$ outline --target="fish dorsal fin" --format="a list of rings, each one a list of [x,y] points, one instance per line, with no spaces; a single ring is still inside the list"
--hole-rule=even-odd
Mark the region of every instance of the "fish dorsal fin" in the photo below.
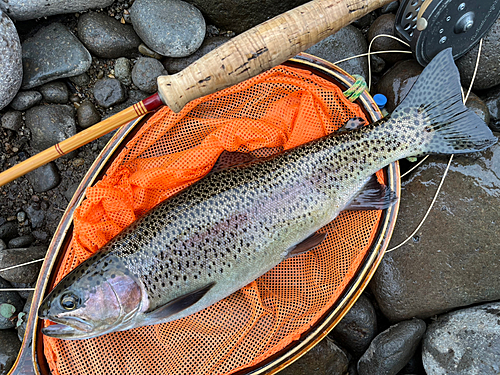
[[[344,133],[352,131],[360,128],[366,125],[366,121],[363,118],[359,117],[354,117],[349,120],[340,128],[336,130],[336,133]]]
[[[287,258],[289,258],[306,252],[314,248],[319,245],[323,242],[327,235],[326,233],[320,233],[316,232],[304,240],[300,243],[292,247],[289,252]]]
[[[147,313],[146,316],[148,320],[161,320],[178,313],[183,310],[193,305],[199,301],[215,284],[213,281],[212,283],[179,297],[174,299],[152,311]]]
[[[235,152],[231,152],[224,150],[219,157],[216,162],[211,171],[211,172],[215,172],[219,171],[236,166],[247,164],[255,161],[259,159],[249,153]]]
[[[386,186],[381,184],[377,179],[376,175],[372,175],[363,187],[351,201],[345,209],[348,210],[380,210],[389,208],[397,201],[397,197],[396,193]]]

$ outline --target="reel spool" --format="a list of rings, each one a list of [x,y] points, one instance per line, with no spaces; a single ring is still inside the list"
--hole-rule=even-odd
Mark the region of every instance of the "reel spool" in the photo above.
[[[415,59],[423,66],[427,65],[435,55],[445,48],[452,47],[454,60],[459,58],[471,49],[484,35],[498,18],[500,14],[500,0],[405,0],[401,4],[396,15],[395,27],[397,36],[406,41],[410,44]]]

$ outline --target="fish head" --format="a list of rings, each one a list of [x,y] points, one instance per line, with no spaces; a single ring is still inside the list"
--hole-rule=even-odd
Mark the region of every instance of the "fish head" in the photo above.
[[[107,333],[130,328],[136,314],[141,310],[142,300],[142,292],[138,280],[126,270],[114,268],[108,266],[105,270],[92,267],[82,272],[78,267],[65,277],[49,294],[40,305],[37,317],[57,323],[42,328],[42,332],[48,336],[64,339],[82,339],[95,337]]]

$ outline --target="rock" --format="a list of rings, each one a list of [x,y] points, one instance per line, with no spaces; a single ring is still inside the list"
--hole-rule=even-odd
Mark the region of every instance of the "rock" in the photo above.
[[[280,373],[280,375],[301,375],[305,374],[326,375],[347,375],[348,363],[348,359],[344,352],[329,339],[327,337],[321,341],[303,356],[289,366],[283,369]]]
[[[469,96],[466,103],[466,107],[470,109],[487,124],[491,123],[490,122],[490,116],[489,111],[487,106],[477,95],[472,92],[470,92]]]
[[[189,56],[182,58],[172,58],[168,57],[163,60],[164,65],[167,70],[170,74],[174,74],[182,70],[206,54],[212,50],[227,42],[231,38],[222,36],[215,36],[206,38],[198,50]]]
[[[47,250],[46,246],[34,246],[34,247],[10,249],[6,249],[0,252],[0,268],[3,268],[21,264],[35,260],[44,258]],[[9,270],[0,272],[0,277],[10,282],[21,283],[29,283],[36,282],[40,268],[41,268],[42,262],[38,262]]]
[[[29,316],[30,309],[31,307],[32,299],[34,292],[30,291],[28,294],[25,305],[24,306],[22,311],[25,315],[22,318],[22,323],[17,328],[17,334],[20,341],[22,342],[26,329],[26,323]]]
[[[15,362],[19,351],[21,347],[21,342],[19,341],[15,330],[9,330],[0,330],[0,341],[3,345],[0,345],[0,374],[4,375],[8,374]]]
[[[90,82],[90,78],[88,74],[87,73],[83,73],[81,74],[76,76],[70,77],[69,78],[70,81],[76,85],[81,87],[88,86]]]
[[[0,239],[0,251],[6,249],[7,247],[7,246],[4,241]]]
[[[340,60],[360,54],[367,53],[367,44],[362,32],[353,26],[349,25],[340,30],[336,33],[322,40],[305,51],[316,56],[324,59],[333,63]],[[337,65],[351,75],[355,74],[363,76],[367,81],[368,77],[368,66],[366,56],[352,59]]]
[[[490,119],[489,126],[492,131],[500,132],[500,85],[488,91],[484,99],[484,102],[488,110],[489,116],[490,114]]]
[[[473,87],[474,90],[482,90],[490,88],[500,84],[500,71],[498,68],[498,63],[500,60],[500,47],[499,43],[500,37],[500,17],[492,26],[490,30],[483,36],[483,41],[480,59]],[[478,44],[463,56],[455,61],[460,73],[462,85],[469,88],[476,64],[479,45]]]
[[[424,338],[422,356],[424,367],[428,375],[463,374],[491,375],[500,373],[500,302],[495,302],[457,311],[441,316],[429,326]]]
[[[12,222],[7,222],[1,225],[0,226],[0,238],[5,241],[9,241],[9,240],[18,236],[18,226],[16,223]]]
[[[31,205],[25,208],[28,218],[31,223],[32,228],[38,228],[42,226],[44,218],[45,218],[45,214],[43,210],[40,210],[40,209],[39,205],[37,210],[34,205]]]
[[[103,118],[104,120],[117,113],[145,99],[150,95],[139,90],[129,90],[128,95],[128,99],[124,102],[120,104],[115,106],[110,110],[106,114]],[[105,139],[109,137],[106,141],[107,142],[111,137],[112,132],[104,136],[99,139]]]
[[[381,13],[383,14],[390,13],[394,13],[398,10],[399,6],[399,1],[393,1],[385,5],[381,8]]]
[[[68,102],[69,98],[69,92],[67,87],[65,83],[60,81],[58,82],[51,82],[44,85],[39,88],[39,90],[45,102],[49,103],[64,104]]]
[[[76,134],[76,128],[74,116],[74,111],[73,107],[66,105],[50,104],[52,105],[37,106],[29,109],[26,113],[26,126],[30,129],[32,136],[31,146],[38,150],[44,150]]]
[[[360,355],[365,352],[376,333],[377,329],[377,323],[375,310],[369,299],[365,295],[361,295],[357,301],[332,331],[329,335],[343,347],[347,349],[355,355]]]
[[[223,30],[230,30],[236,33],[240,33],[267,20],[307,2],[309,0],[284,0],[280,1],[270,0],[220,0],[216,1],[208,0],[186,0],[196,7],[216,26]]]
[[[137,61],[132,70],[132,81],[140,90],[150,94],[154,93],[158,90],[157,81],[158,76],[164,75],[168,74],[161,63],[157,60],[153,58],[146,57],[142,57]]]
[[[105,108],[108,108],[117,104],[121,103],[126,100],[127,96],[127,92],[121,84],[117,79],[109,78],[104,78],[97,81],[94,87],[93,92],[98,105]]]
[[[11,282],[12,287],[20,289],[30,289],[35,287],[36,282],[30,283],[19,283]],[[18,290],[17,292],[23,300],[26,300],[31,292],[30,290]]]
[[[28,173],[26,176],[29,181],[33,187],[34,192],[42,192],[50,190],[54,188],[59,184],[61,179],[57,168],[53,162],[47,164],[38,168],[33,171]]]
[[[115,76],[123,85],[128,86],[132,83],[131,72],[132,71],[131,66],[130,60],[126,58],[122,57],[123,58],[119,58],[115,61],[114,70]]]
[[[16,308],[16,312],[21,311],[23,307],[24,303],[18,293],[14,291],[7,292],[0,292],[0,305],[4,303],[10,304]],[[0,315],[0,334],[3,330],[15,327],[15,323],[11,321]],[[3,289],[8,288],[12,288],[11,284],[6,280],[0,277],[0,288]],[[4,341],[0,341],[3,345],[0,345],[0,351],[3,346]]]
[[[164,56],[179,57],[185,57],[195,52],[200,46],[205,36],[206,28],[204,19],[200,11],[195,7],[187,3],[180,0],[135,0],[130,10],[131,18],[134,29],[147,46],[156,52]]]
[[[28,247],[35,241],[35,239],[30,233],[26,235],[14,238],[9,241],[8,246],[11,249],[23,248]]]
[[[414,319],[401,322],[392,326],[375,337],[367,350],[360,359],[357,367],[359,375],[370,375],[374,374],[387,375],[396,375],[406,364],[414,354],[421,339],[426,329],[426,323],[419,319]]]
[[[101,120],[101,116],[95,107],[93,103],[88,100],[84,100],[81,104],[77,110],[77,117],[79,126],[83,128],[87,128],[97,123]]]
[[[41,102],[42,96],[40,92],[36,91],[21,91],[15,97],[10,104],[11,108],[18,111],[24,111]]]
[[[68,202],[72,199],[75,193],[79,186],[79,183],[74,183],[73,185],[72,183],[64,193],[64,195]]]
[[[385,108],[390,112],[392,112],[406,96],[419,76],[423,69],[415,60],[406,60],[395,64],[392,68],[385,73],[374,88],[373,93],[380,93],[386,96],[388,101]]]
[[[461,156],[455,157],[442,189],[426,221],[411,241],[395,251],[386,254],[370,283],[370,287],[383,314],[394,322],[413,317],[426,318],[458,307],[500,299],[500,266],[498,234],[498,208],[500,204],[500,145],[496,144],[487,150],[469,157]],[[415,228],[425,214],[448,161],[446,157],[431,157],[403,183],[398,217],[389,249],[402,242]]]
[[[0,0],[0,8],[10,15],[10,17],[16,20],[26,20],[49,16],[59,14],[72,13],[84,11],[90,9],[101,8],[106,7],[112,4],[114,0],[53,0],[49,1],[41,0]]]
[[[21,127],[23,123],[22,114],[21,112],[17,111],[12,111],[5,113],[1,120],[2,126],[4,129],[8,129],[17,132]]]
[[[377,55],[376,54],[370,56],[371,66],[372,72],[375,73],[380,73],[385,70],[386,65],[385,61]]]
[[[139,51],[142,55],[160,60],[164,57],[152,50],[143,43],[141,43],[138,48]]]
[[[26,40],[22,44],[22,54],[24,73],[22,88],[27,89],[41,85],[47,82],[67,77],[74,76],[81,74],[88,70],[92,62],[92,58],[90,54],[77,38],[63,25],[59,23],[53,23],[41,29],[32,37]]]
[[[384,14],[377,18],[370,27],[367,35],[368,43],[370,43],[377,35],[386,34],[393,36],[395,35],[395,15],[391,13]],[[390,50],[409,50],[409,48],[394,39],[387,37],[379,37],[373,42],[371,52]],[[386,53],[377,55],[390,64],[408,58],[408,55],[401,53]]]
[[[78,22],[78,37],[82,42],[91,52],[100,57],[111,59],[126,56],[130,57],[132,54],[137,53],[137,48],[141,41],[131,25],[123,24],[114,18],[108,16],[104,13],[89,12],[80,16]]]
[[[7,15],[0,10],[0,65],[2,68],[2,73],[0,76],[0,109],[2,109],[10,103],[20,89],[21,85],[23,73],[21,55],[21,45],[17,31],[13,23]]]

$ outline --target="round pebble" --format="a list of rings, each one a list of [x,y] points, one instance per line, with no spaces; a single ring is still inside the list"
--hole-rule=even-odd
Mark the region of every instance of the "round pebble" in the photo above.
[[[13,239],[9,241],[8,246],[10,249],[14,249],[27,247],[31,245],[35,240],[35,238],[30,234],[22,236]]]
[[[17,223],[11,222],[7,222],[1,225],[0,226],[0,238],[6,241],[18,236],[18,227]]]
[[[77,111],[77,117],[79,126],[83,128],[87,128],[97,123],[101,120],[101,116],[95,107],[93,103],[88,100],[84,100],[78,108]]]
[[[67,103],[69,98],[69,94],[67,86],[64,82],[50,82],[40,87],[39,90],[45,102],[50,103],[63,104]]]
[[[17,31],[13,23],[7,15],[0,9],[0,65],[2,68],[2,74],[0,74],[0,109],[2,109],[10,103],[17,93],[21,85],[23,72],[21,56],[21,45]]]
[[[69,77],[69,80],[76,85],[81,87],[88,86],[90,82],[90,78],[88,74],[86,73],[82,73],[82,74],[75,76]]]
[[[33,188],[34,192],[42,192],[50,190],[56,187],[60,183],[61,179],[57,168],[53,162],[47,164],[38,168],[31,172],[26,175]]]
[[[104,78],[97,81],[94,87],[93,93],[98,105],[105,108],[108,108],[117,104],[121,103],[126,100],[127,96],[127,92],[120,82],[119,80],[111,78]]]
[[[132,71],[131,64],[130,60],[124,57],[120,58],[119,58],[115,61],[114,70],[115,76],[123,85],[128,86],[132,83],[131,72]]]
[[[143,57],[137,61],[132,70],[132,80],[135,85],[141,90],[147,93],[153,93],[157,91],[157,78],[162,75],[166,75],[167,73],[162,64],[157,60],[153,58]]]
[[[20,111],[11,111],[6,113],[2,116],[1,123],[3,128],[6,129],[12,130],[17,132],[21,127],[23,123],[22,114]]]
[[[24,111],[34,106],[41,102],[42,96],[40,92],[36,91],[21,91],[15,97],[10,104],[11,108],[18,111]]]

